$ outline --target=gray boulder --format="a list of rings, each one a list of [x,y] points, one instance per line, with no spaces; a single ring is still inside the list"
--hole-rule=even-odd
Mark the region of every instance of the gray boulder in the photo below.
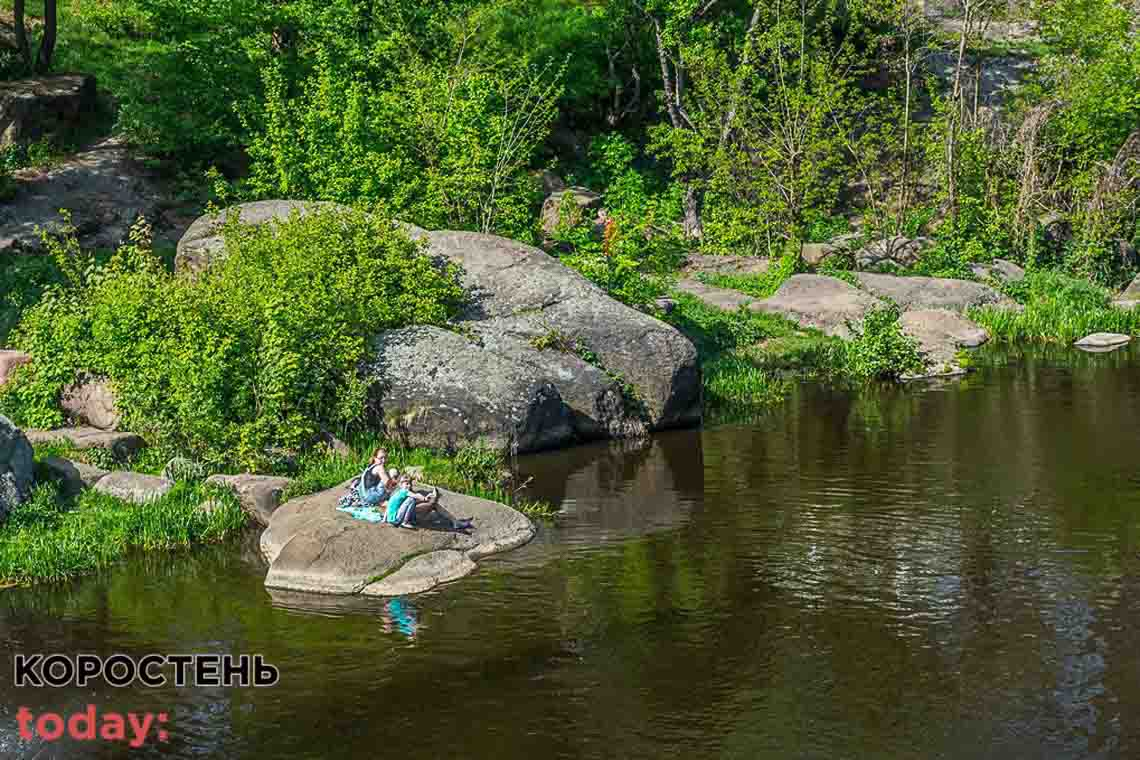
[[[136,504],[146,504],[159,499],[169,493],[175,483],[161,477],[126,471],[115,471],[107,474],[98,480],[93,487],[94,491]]]
[[[80,462],[73,461],[65,458],[52,456],[44,459],[41,463],[51,478],[55,480],[60,484],[62,493],[66,496],[76,495],[82,491],[91,488],[107,475],[108,471]]]
[[[876,297],[893,300],[904,310],[915,309],[949,309],[962,312],[971,307],[989,306],[1012,309],[1020,308],[1016,303],[989,286],[972,281],[924,277],[906,277],[869,273],[857,273],[856,277],[864,290]]]
[[[294,212],[301,216],[324,210],[344,209],[345,207],[329,202],[281,200],[268,200],[240,204],[211,215],[204,215],[195,220],[177,243],[175,262],[175,271],[189,273],[203,269],[225,249],[222,229],[228,220],[235,215],[239,215],[243,225],[256,226],[290,220]]]
[[[15,172],[15,190],[12,199],[0,206],[0,252],[18,249],[38,250],[42,247],[38,229],[59,230],[61,209],[69,211],[81,245],[85,248],[115,248],[128,240],[130,228],[141,216],[153,221],[157,218],[162,195],[156,180],[136,162],[125,145],[116,138],[107,138],[45,171],[34,169]]]
[[[1128,344],[1133,339],[1129,335],[1114,333],[1097,332],[1084,337],[1074,343],[1075,347],[1088,352],[1106,352],[1115,350]]]
[[[79,425],[88,425],[97,429],[111,431],[117,429],[121,418],[115,393],[107,380],[103,378],[84,378],[64,389],[60,401],[61,408],[72,422]]]
[[[855,253],[856,264],[861,268],[867,269],[886,264],[891,264],[904,268],[908,268],[917,264],[922,252],[933,246],[933,241],[928,238],[922,237],[911,239],[902,236],[896,236],[871,242]]]
[[[854,232],[838,236],[827,242],[819,243],[804,243],[801,248],[801,259],[810,266],[817,267],[830,257],[852,251],[855,246],[861,238],[860,233]]]
[[[369,371],[380,380],[380,392],[372,404],[387,433],[412,444],[451,449],[466,441],[483,439],[498,447],[516,444],[521,452],[558,446],[573,440],[574,430],[565,403],[553,383],[510,354],[499,353],[461,335],[433,327],[415,327],[383,333],[376,341]]]
[[[425,526],[413,531],[360,520],[334,509],[347,484],[338,487],[289,501],[277,509],[261,538],[261,551],[270,566],[265,583],[268,588],[329,594],[382,594],[424,590],[442,581],[454,579],[473,570],[477,559],[526,544],[535,535],[534,526],[525,516],[504,505],[440,489],[442,506],[456,516],[473,518],[475,528],[468,535]],[[432,559],[409,561],[430,554]],[[461,555],[435,555],[442,551]]]
[[[0,386],[5,385],[12,376],[16,369],[30,362],[32,356],[20,351],[4,349],[0,351]]]
[[[850,323],[860,323],[869,311],[879,305],[877,298],[839,279],[820,275],[798,274],[788,279],[772,297],[754,302],[748,307],[754,310],[781,315],[803,326],[819,329],[826,334],[846,338],[851,338]]]
[[[116,460],[129,461],[145,446],[144,440],[135,433],[105,431],[90,427],[79,427],[48,430],[26,430],[27,437],[33,444],[59,442],[69,445],[78,450],[107,449]]]
[[[427,232],[430,253],[457,263],[463,268],[463,283],[473,295],[473,302],[463,319],[480,323],[485,332],[532,337],[555,332],[578,345],[595,358],[593,362],[612,377],[620,377],[636,396],[639,415],[651,430],[691,424],[700,420],[701,385],[696,351],[691,342],[673,327],[614,300],[587,279],[536,248],[495,236],[461,232]],[[575,395],[565,386],[576,379],[565,374],[565,365],[560,363],[559,376],[548,378],[565,399]]]
[[[21,504],[30,496],[34,481],[34,463],[32,447],[25,435],[6,417],[0,415],[0,520],[4,519],[14,508]]]
[[[1115,303],[1129,307],[1136,305],[1140,300],[1140,275],[1137,275],[1118,297]]]
[[[273,514],[280,504],[283,493],[292,481],[288,478],[283,477],[247,474],[237,475],[214,475],[207,478],[206,484],[230,489],[235,493],[244,511],[261,525],[268,526]]]
[[[946,309],[926,309],[903,312],[899,320],[903,333],[917,340],[927,368],[924,377],[958,374],[964,371],[956,361],[959,350],[975,348],[985,343],[990,338],[986,330],[957,312]]]
[[[972,273],[981,280],[993,279],[1000,283],[1005,282],[1019,282],[1025,278],[1025,270],[1014,262],[1002,259],[995,259],[991,264],[976,264],[971,267]]]
[[[80,126],[96,108],[96,82],[93,76],[81,74],[56,75],[0,83],[0,147],[30,143]]]

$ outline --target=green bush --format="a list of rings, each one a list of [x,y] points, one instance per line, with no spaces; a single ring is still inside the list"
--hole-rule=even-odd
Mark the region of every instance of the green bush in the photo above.
[[[107,377],[115,388],[126,426],[200,461],[258,466],[267,447],[304,448],[322,429],[348,431],[361,421],[371,380],[360,372],[371,338],[377,331],[417,323],[442,324],[455,312],[464,296],[454,267],[439,268],[389,218],[356,211],[319,213],[276,226],[242,226],[235,216],[224,231],[227,253],[197,277],[171,276],[141,241],[118,251],[106,267],[97,267],[70,241],[51,243],[68,286],[52,288],[25,316],[16,332],[16,344],[38,359],[5,393],[4,404],[16,418],[33,427],[51,427],[63,421],[57,405],[61,389],[83,372]]]
[[[925,367],[916,340],[904,334],[899,323],[900,309],[894,303],[873,310],[867,314],[861,327],[854,328],[854,338],[846,344],[846,372],[852,378],[861,380],[880,379],[898,379],[907,375],[920,373]]]

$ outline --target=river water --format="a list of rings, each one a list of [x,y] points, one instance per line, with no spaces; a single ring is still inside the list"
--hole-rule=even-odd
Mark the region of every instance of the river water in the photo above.
[[[529,547],[482,564],[475,575],[427,595],[390,602],[267,594],[255,538],[190,554],[139,557],[99,576],[62,587],[7,590],[0,597],[0,634],[9,652],[261,653],[282,671],[277,687],[257,689],[15,689],[9,664],[0,665],[0,754],[6,757],[113,757],[124,753],[115,747],[19,741],[14,715],[18,706],[69,713],[91,702],[106,710],[169,712],[169,741],[152,743],[131,756],[258,758],[797,758],[1140,758],[1140,352],[1093,356],[1064,352],[1010,357],[989,353],[986,367],[962,380],[851,393],[801,387],[784,407],[756,421],[657,436],[648,446],[599,445],[525,459],[536,493],[562,503],[565,511]]]

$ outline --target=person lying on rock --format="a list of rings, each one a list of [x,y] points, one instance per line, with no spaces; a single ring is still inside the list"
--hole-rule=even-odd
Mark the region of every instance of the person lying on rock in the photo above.
[[[439,488],[433,488],[430,494],[420,494],[413,490],[414,480],[409,474],[399,476],[397,490],[389,497],[386,517],[388,522],[399,527],[414,528],[422,521],[430,517],[433,522],[448,530],[457,531],[467,531],[474,527],[471,519],[456,519],[439,505]]]
[[[360,476],[358,485],[360,500],[362,505],[375,508],[380,507],[396,488],[398,471],[394,469],[388,471],[387,466],[387,451],[383,448],[379,448],[375,453],[369,464]]]

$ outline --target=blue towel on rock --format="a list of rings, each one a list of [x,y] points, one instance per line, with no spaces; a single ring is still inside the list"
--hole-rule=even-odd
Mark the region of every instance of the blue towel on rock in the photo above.
[[[373,523],[385,522],[385,516],[384,512],[370,507],[354,506],[338,506],[337,510],[347,513],[354,518]]]

